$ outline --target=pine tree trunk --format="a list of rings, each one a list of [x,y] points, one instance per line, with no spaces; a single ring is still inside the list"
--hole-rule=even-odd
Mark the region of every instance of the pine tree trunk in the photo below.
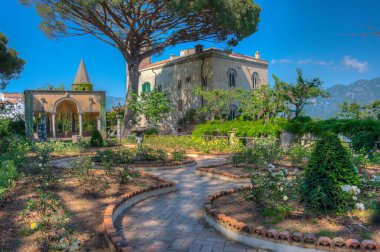
[[[126,102],[125,107],[124,122],[123,137],[126,137],[131,134],[131,129],[136,123],[135,118],[135,114],[133,111],[129,110],[129,102],[127,101],[134,99],[132,95],[133,93],[137,93],[138,91],[139,75],[139,67],[140,61],[137,59],[132,59],[128,66],[127,88]]]

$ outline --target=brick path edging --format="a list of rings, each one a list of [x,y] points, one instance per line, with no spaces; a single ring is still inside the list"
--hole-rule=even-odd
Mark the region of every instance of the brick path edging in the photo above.
[[[142,171],[141,170],[141,175],[145,175],[163,182],[163,183],[157,186],[152,186],[145,188],[139,190],[131,193],[125,194],[121,196],[112,203],[106,207],[104,214],[103,221],[104,230],[106,238],[109,244],[110,251],[125,252],[129,252],[134,250],[118,233],[114,225],[114,221],[123,211],[139,202],[148,198],[156,196],[162,194],[171,192],[177,190],[176,185],[174,182],[162,179],[157,176],[148,174]]]
[[[255,226],[239,221],[220,212],[212,206],[212,202],[216,199],[223,196],[248,190],[252,190],[253,186],[248,186],[219,192],[207,197],[204,203],[204,214],[206,222],[219,232],[228,238],[236,241],[248,246],[259,247],[276,251],[293,252],[317,252],[322,250],[337,251],[380,251],[380,244],[375,242],[372,240],[364,240],[360,242],[355,239],[349,239],[345,240],[339,237],[332,239],[328,237],[320,237],[319,239],[313,234],[305,234],[298,232],[279,231],[275,229],[266,229],[262,226]]]

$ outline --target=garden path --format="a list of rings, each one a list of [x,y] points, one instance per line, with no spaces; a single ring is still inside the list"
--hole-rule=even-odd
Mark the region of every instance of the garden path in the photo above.
[[[241,186],[242,184],[199,176],[194,173],[196,166],[190,168],[149,171],[153,174],[172,181],[176,182],[178,190],[174,192],[147,199],[124,211],[115,222],[116,227],[118,231],[129,243],[136,251],[245,251],[265,251],[263,250],[250,248],[225,238],[205,223],[203,216],[203,204],[206,197],[215,192]],[[221,156],[194,156],[198,166],[210,165],[225,162],[225,157]]]

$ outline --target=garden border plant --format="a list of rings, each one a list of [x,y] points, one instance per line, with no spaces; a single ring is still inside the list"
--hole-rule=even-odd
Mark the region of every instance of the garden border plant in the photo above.
[[[277,230],[273,228],[266,229],[262,226],[253,226],[235,219],[222,213],[217,209],[213,207],[213,202],[220,197],[237,193],[254,190],[254,186],[248,186],[218,192],[208,196],[204,202],[204,213],[206,222],[229,238],[247,245],[256,247],[259,245],[267,249],[272,249],[280,251],[288,251],[311,252],[314,247],[314,251],[327,250],[335,250],[342,251],[343,249],[347,249],[347,251],[378,251],[380,248],[380,244],[372,240],[364,240],[360,242],[356,239],[343,239],[340,237],[331,238],[324,236],[318,237],[314,234],[306,234],[299,232],[295,232],[291,233],[285,230]]]

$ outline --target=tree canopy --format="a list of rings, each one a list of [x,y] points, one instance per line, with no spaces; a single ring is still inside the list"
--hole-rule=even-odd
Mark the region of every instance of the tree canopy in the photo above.
[[[234,46],[241,40],[257,31],[261,8],[251,0],[115,0],[109,1],[101,0],[18,0],[25,4],[34,4],[42,20],[40,27],[47,35],[52,37],[90,34],[120,50],[128,65],[127,101],[126,105],[128,109],[128,102],[133,99],[132,93],[138,92],[139,73],[138,69],[142,60],[152,55],[163,51],[166,47],[175,45],[180,43],[204,40],[222,41]],[[125,123],[135,118],[132,110],[126,109]],[[126,127],[124,133],[126,134],[130,132]]]
[[[0,85],[1,89],[5,89],[5,87],[10,83],[8,82],[12,79],[18,78],[23,69],[25,64],[24,60],[18,57],[18,52],[14,49],[7,47],[8,42],[8,38],[2,33],[0,31]]]
[[[140,94],[134,93],[133,96],[134,99],[130,100],[129,102],[130,109],[134,112],[136,116],[145,116],[149,122],[157,123],[158,121],[162,120],[165,115],[171,112],[171,104],[168,98],[168,92],[164,90],[165,91],[159,91],[156,89],[152,89],[154,90],[148,92],[144,92]]]
[[[326,98],[330,97],[328,92],[324,90],[322,86],[323,82],[318,77],[308,80],[303,77],[303,73],[301,69],[297,69],[297,82],[294,84],[287,84],[285,95],[285,99],[292,105],[294,106],[294,113],[297,118],[303,111],[305,105],[312,103],[311,98],[321,97]]]

